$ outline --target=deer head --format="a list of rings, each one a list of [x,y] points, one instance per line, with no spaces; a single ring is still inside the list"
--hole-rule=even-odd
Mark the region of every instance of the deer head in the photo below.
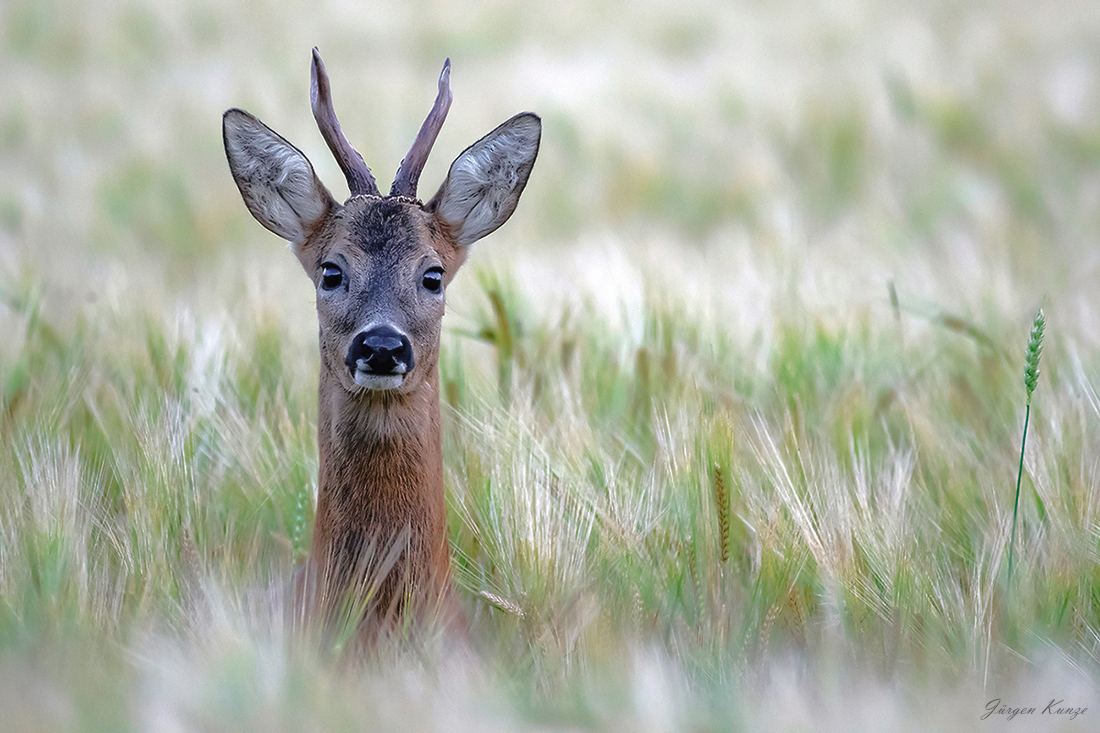
[[[342,387],[353,394],[364,390],[410,392],[436,362],[445,289],[466,256],[468,246],[502,225],[511,215],[526,184],[538,150],[541,128],[539,117],[529,113],[518,114],[466,149],[452,164],[445,182],[426,204],[416,199],[417,181],[450,105],[449,60],[442,69],[436,102],[399,169],[389,196],[381,196],[369,169],[344,136],[333,112],[328,79],[318,52],[314,48],[311,78],[313,111],[324,138],[346,176],[351,196],[342,206],[336,202],[302,152],[250,114],[234,108],[223,117],[224,143],[231,171],[249,211],[264,226],[287,240],[316,287],[323,368],[337,375]]]

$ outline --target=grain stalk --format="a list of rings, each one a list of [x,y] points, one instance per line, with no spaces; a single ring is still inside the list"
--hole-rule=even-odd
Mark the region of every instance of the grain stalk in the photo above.
[[[1029,422],[1031,402],[1039,374],[1039,364],[1042,348],[1042,343],[1045,327],[1045,316],[1041,307],[1036,314],[1030,334],[1027,348],[1024,381],[1026,393],[1026,400],[1025,419],[1022,438],[1014,504],[1013,518],[1008,566],[1008,581],[1011,582],[1013,566],[1016,527],[1027,430]]]

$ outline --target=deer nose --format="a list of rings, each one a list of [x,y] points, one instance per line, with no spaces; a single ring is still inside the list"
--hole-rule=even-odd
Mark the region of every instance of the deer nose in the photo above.
[[[376,326],[358,334],[353,341],[346,358],[346,364],[353,376],[358,372],[362,372],[373,375],[405,375],[413,369],[414,362],[411,344],[406,336],[390,326]]]

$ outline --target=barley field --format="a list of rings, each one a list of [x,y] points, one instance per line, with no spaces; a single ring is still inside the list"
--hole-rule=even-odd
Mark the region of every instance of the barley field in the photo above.
[[[364,3],[5,0],[0,7],[0,725],[4,730],[1096,730],[1100,713],[1100,4],[1087,0],[806,1]],[[543,115],[543,145],[528,187],[511,222],[479,244],[449,290],[441,358],[445,465],[454,574],[472,630],[471,650],[457,651],[439,634],[424,633],[359,660],[287,627],[279,588],[308,550],[316,489],[317,331],[313,287],[286,246],[248,216],[225,164],[219,118],[228,106],[250,110],[302,149],[339,199],[347,189],[309,113],[309,53],[322,50],[345,132],[385,186],[429,109],[442,60],[451,57],[454,104],[421,180],[428,195],[464,147],[519,110]],[[1046,332],[1023,458],[1012,576],[1007,570],[1025,410],[1025,348],[1037,309],[1046,312]]]

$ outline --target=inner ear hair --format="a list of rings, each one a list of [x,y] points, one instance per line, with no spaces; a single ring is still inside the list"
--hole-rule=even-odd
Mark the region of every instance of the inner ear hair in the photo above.
[[[541,122],[538,116],[531,113],[521,113],[508,120],[460,154],[452,164],[446,180],[428,206],[451,228],[458,245],[468,245],[487,235],[503,224],[512,214],[525,187],[537,155],[541,136]]]
[[[232,108],[223,115],[223,138],[227,157],[232,174],[248,210],[267,229],[300,246],[334,208],[335,202],[328,190],[318,179],[308,158],[298,149],[251,114]]]

